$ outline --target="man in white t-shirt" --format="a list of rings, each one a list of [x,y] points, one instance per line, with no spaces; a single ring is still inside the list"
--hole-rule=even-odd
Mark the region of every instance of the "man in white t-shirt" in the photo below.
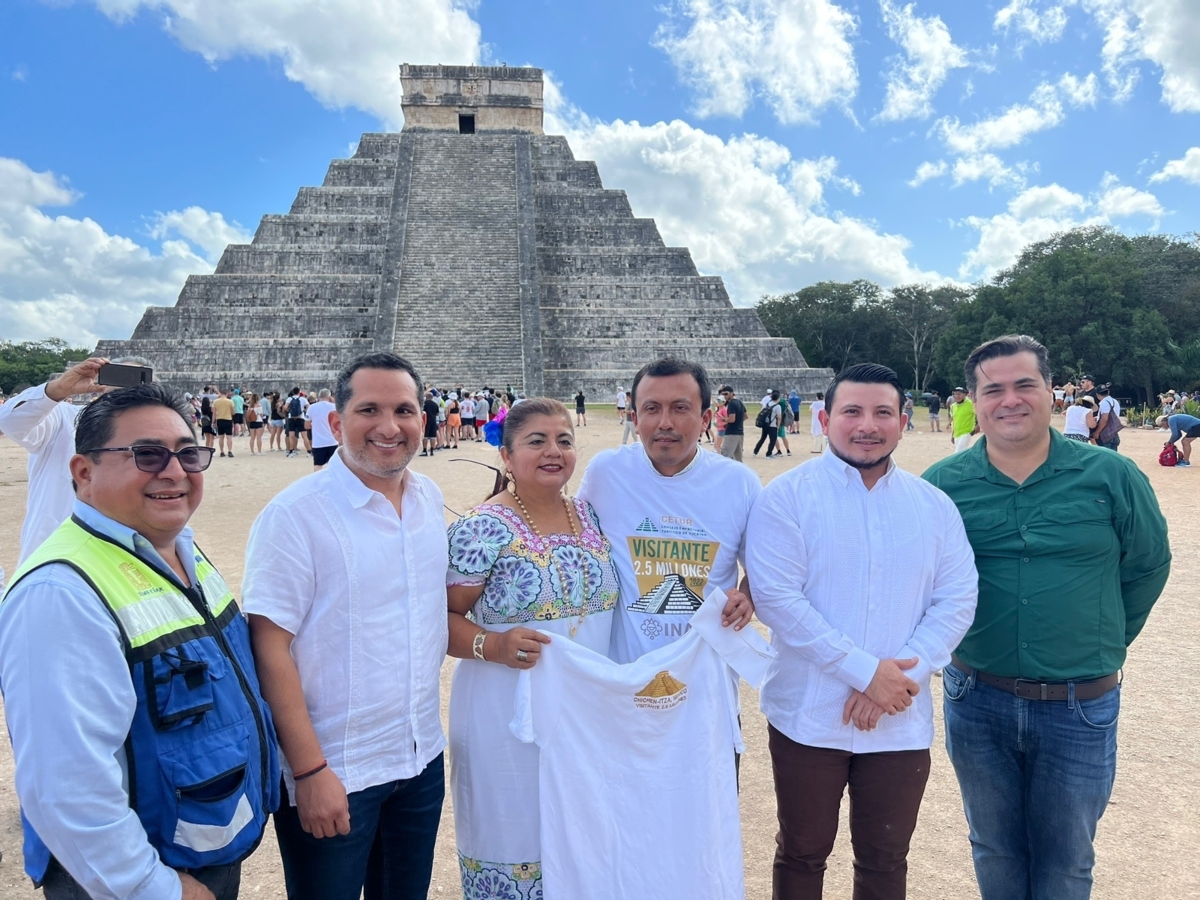
[[[827,441],[824,435],[824,428],[821,422],[820,415],[825,409],[824,393],[818,392],[815,399],[811,405],[811,417],[810,432],[813,438],[813,447],[810,453],[823,453]]]
[[[757,596],[757,611],[778,651],[759,696],[767,719],[780,827],[773,873],[773,898],[820,898],[827,857],[838,833],[841,798],[850,785],[850,829],[855,865],[854,896],[901,900],[905,895],[908,850],[929,773],[934,714],[929,688],[931,674],[944,666],[973,621],[978,590],[974,556],[958,511],[949,497],[920,478],[898,468],[891,457],[905,430],[904,389],[893,369],[870,363],[844,369],[829,388],[828,408],[822,415],[830,451],[774,479],[763,491],[750,517],[747,568]]]
[[[332,431],[329,419],[331,413],[335,412],[335,405],[332,401],[332,394],[329,388],[319,390],[317,402],[308,407],[306,414],[311,423],[312,456],[315,470],[320,470],[329,462],[337,448],[338,443]]]
[[[616,405],[619,421],[624,422],[626,417],[627,401],[627,392],[621,387],[619,387],[616,394]]]
[[[292,484],[272,500],[254,522],[248,543],[244,598],[262,693],[274,715],[288,794],[274,818],[288,895],[291,900],[358,900],[365,882],[370,896],[426,897],[431,879],[435,841],[444,797],[443,734],[440,717],[439,676],[448,640],[445,572],[448,549],[442,495],[435,482],[408,468],[421,443],[420,381],[410,363],[392,352],[357,357],[338,377],[331,426],[341,445],[326,468]]]
[[[1117,452],[1120,442],[1119,431],[1124,427],[1120,419],[1121,408],[1119,402],[1111,396],[1111,384],[1103,384],[1096,388],[1096,392],[1099,398],[1099,407],[1097,415],[1097,426],[1092,436],[1098,445]]]
[[[634,379],[629,414],[635,425],[638,442],[599,453],[587,467],[578,496],[591,503],[612,546],[620,582],[620,596],[615,614],[610,656],[619,663],[627,663],[684,635],[710,584],[729,596],[722,621],[739,629],[749,622],[754,610],[747,589],[738,590],[739,561],[744,559],[746,522],[762,484],[751,469],[719,455],[701,451],[698,441],[711,415],[711,390],[706,372],[700,365],[668,357],[644,366]]]

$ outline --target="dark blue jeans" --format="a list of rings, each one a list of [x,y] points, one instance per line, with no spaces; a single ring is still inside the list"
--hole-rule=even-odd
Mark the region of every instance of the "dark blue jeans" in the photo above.
[[[296,808],[288,804],[285,790],[281,807],[274,817],[289,900],[359,900],[361,892],[367,900],[425,900],[431,880],[435,842],[445,793],[444,754],[439,754],[422,773],[411,779],[390,782],[348,794],[351,832],[330,838],[316,838],[303,830]]]
[[[1120,687],[1092,700],[1043,701],[1022,699],[982,683],[950,664],[943,671],[946,746],[960,786],[969,827],[975,869],[982,900],[1086,900],[1090,897],[1094,862],[1093,843],[1098,822],[1106,808],[1115,778]]]
[[[237,900],[240,886],[241,863],[225,866],[216,866],[193,870],[189,873],[208,888],[217,900]],[[42,888],[45,900],[89,900],[89,896],[56,859],[51,859],[49,867],[43,879]]]

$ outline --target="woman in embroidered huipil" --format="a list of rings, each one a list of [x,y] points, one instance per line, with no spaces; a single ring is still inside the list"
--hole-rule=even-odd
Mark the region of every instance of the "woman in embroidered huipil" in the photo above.
[[[589,504],[565,497],[564,488],[574,472],[576,457],[573,429],[567,408],[556,400],[537,398],[522,401],[508,412],[500,451],[508,479],[498,477],[493,496],[449,527],[449,654],[462,659],[455,671],[450,702],[451,786],[464,899],[541,900],[537,746],[518,741],[509,730],[518,673],[537,664],[540,648],[551,640],[573,640],[606,655],[619,584],[609,545]]]

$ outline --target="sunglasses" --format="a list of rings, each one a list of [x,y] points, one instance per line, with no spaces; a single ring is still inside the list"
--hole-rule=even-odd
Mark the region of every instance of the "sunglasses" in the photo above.
[[[194,446],[186,447],[177,451],[171,451],[165,447],[154,445],[137,445],[125,447],[98,448],[87,452],[88,454],[104,452],[130,452],[138,469],[144,472],[155,474],[160,473],[168,467],[172,458],[177,458],[185,473],[197,473],[205,471],[210,465],[215,452],[213,448]]]

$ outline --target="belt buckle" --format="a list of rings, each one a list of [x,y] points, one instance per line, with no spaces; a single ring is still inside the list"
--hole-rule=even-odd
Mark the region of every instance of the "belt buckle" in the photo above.
[[[1039,695],[1038,699],[1044,701],[1048,699],[1048,689],[1049,685],[1046,683],[1027,679],[1015,678],[1013,688],[1014,695],[1019,696],[1019,688],[1022,683],[1037,686]]]

